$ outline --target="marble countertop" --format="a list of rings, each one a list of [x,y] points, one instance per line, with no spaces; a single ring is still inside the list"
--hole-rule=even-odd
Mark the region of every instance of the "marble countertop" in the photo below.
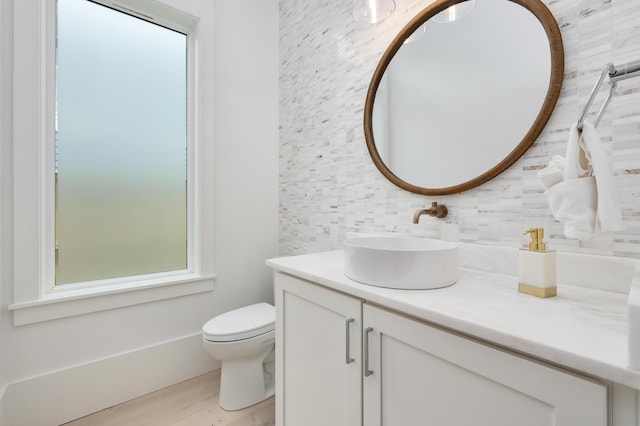
[[[558,295],[552,298],[542,299],[522,294],[517,291],[517,276],[460,268],[458,281],[450,287],[433,290],[397,290],[364,285],[349,279],[343,273],[343,251],[332,251],[320,253],[270,259],[265,264],[275,270],[295,276],[394,310],[416,318],[430,322],[520,353],[598,378],[640,390],[640,371],[628,368],[628,333],[627,294],[558,283]]]

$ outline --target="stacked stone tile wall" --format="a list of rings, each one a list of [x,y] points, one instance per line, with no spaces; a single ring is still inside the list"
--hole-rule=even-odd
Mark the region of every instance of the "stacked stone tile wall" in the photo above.
[[[377,25],[360,25],[351,16],[352,2],[342,0],[280,0],[280,253],[284,255],[339,249],[347,233],[352,231],[428,237],[446,240],[522,248],[527,240],[522,231],[533,226],[546,228],[549,247],[561,251],[640,258],[640,78],[623,81],[598,129],[611,158],[616,193],[624,215],[625,230],[588,241],[565,239],[562,226],[551,214],[536,172],[546,165],[552,155],[564,155],[570,126],[575,122],[603,66],[610,61],[615,64],[640,60],[640,2],[636,0],[543,0],[555,17],[561,30],[565,52],[565,73],[561,96],[547,125],[532,147],[508,170],[482,186],[457,194],[437,197],[412,194],[393,185],[374,167],[366,148],[363,129],[363,108],[371,76],[385,49],[406,23],[431,1],[396,0],[397,9],[390,18]],[[445,220],[425,217],[416,226],[411,220],[414,211],[429,205],[434,201],[447,205],[450,213]],[[604,86],[593,108],[597,109],[606,90]]]

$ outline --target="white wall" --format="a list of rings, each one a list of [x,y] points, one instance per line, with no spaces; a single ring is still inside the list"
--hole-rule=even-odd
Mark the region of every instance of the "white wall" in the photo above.
[[[11,249],[11,232],[9,219],[10,215],[7,211],[10,206],[11,169],[10,165],[11,151],[7,149],[7,144],[10,140],[10,127],[6,124],[11,122],[12,116],[10,109],[12,102],[10,93],[11,85],[9,69],[10,65],[9,58],[11,43],[10,30],[11,2],[0,2],[0,424],[7,424],[6,418],[8,410],[6,399],[4,398],[6,386],[6,358],[7,344],[4,339],[6,322],[6,299],[3,290],[10,281],[10,272],[5,254]]]
[[[258,284],[271,282],[271,271],[264,266],[264,259],[277,255],[278,227],[278,65],[278,0],[216,0],[215,77],[215,136],[216,269],[219,276],[238,273],[247,268],[252,274],[239,278],[235,284],[218,288],[218,292],[229,303],[235,306],[244,304],[249,292],[258,286],[260,293],[254,297],[273,301],[272,287]]]
[[[103,395],[107,404],[130,398],[131,388],[140,393],[164,386],[216,367],[216,363],[201,350],[199,335],[202,324],[212,317],[227,310],[258,301],[273,301],[270,272],[264,265],[264,259],[277,255],[278,227],[278,2],[274,0],[256,2],[232,0],[189,0],[207,3],[214,13],[215,55],[214,84],[215,110],[214,116],[215,184],[215,261],[217,278],[213,292],[16,327],[7,308],[13,299],[11,242],[12,230],[12,197],[20,195],[12,193],[11,140],[11,96],[5,96],[3,83],[0,111],[2,178],[2,228],[0,300],[0,392],[4,383],[9,385],[0,407],[0,424],[4,402],[4,420],[10,424],[40,424],[43,418],[38,413],[51,409],[43,424],[56,424],[87,413],[82,410],[101,408],[95,399]],[[5,48],[11,44],[9,15],[12,2],[2,1],[1,16],[2,67],[0,71],[0,81],[4,83],[11,69],[10,53]],[[69,411],[56,411],[56,405],[67,405],[67,398],[80,393],[98,396]],[[117,377],[120,372],[134,373],[130,384],[125,380],[101,381],[106,375]],[[43,390],[45,386],[53,386],[55,390],[40,394],[29,389]],[[142,370],[143,384],[135,383],[137,370]],[[183,6],[185,0],[165,0]],[[145,363],[146,358],[158,358],[156,363]]]

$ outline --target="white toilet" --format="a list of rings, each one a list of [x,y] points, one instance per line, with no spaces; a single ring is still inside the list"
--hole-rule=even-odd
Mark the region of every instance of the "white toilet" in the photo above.
[[[204,347],[211,356],[221,362],[221,377],[219,397],[219,406],[226,410],[238,410],[260,402],[274,395],[275,387],[275,307],[267,303],[259,303],[227,312],[212,319],[203,326],[202,332]]]

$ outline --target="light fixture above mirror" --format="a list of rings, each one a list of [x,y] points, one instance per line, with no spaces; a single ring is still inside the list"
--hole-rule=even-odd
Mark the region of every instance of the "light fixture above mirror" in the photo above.
[[[358,22],[375,24],[380,22],[389,17],[395,11],[396,5],[394,0],[355,0],[352,12],[354,19]]]

